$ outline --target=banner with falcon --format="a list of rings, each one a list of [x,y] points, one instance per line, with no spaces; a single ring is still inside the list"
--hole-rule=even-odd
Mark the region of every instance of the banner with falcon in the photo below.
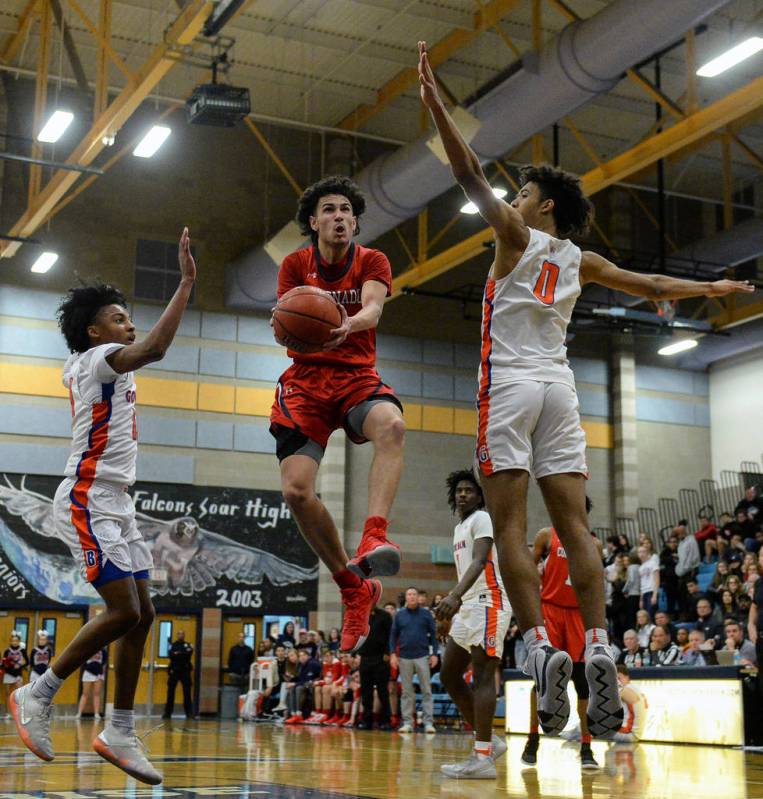
[[[210,607],[260,614],[305,615],[317,605],[318,559],[303,540],[279,491],[139,482],[129,489],[135,503],[138,527],[153,553],[152,588],[156,608],[189,610]],[[59,480],[52,477],[5,473],[0,475],[0,606],[25,608],[82,605],[98,602],[99,598],[82,576],[67,547],[57,537],[53,521],[52,502]]]

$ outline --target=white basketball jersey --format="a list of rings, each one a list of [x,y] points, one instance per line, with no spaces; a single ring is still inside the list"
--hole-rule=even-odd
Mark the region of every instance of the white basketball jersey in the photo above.
[[[581,291],[579,276],[581,250],[570,241],[557,239],[532,227],[527,248],[513,271],[501,279],[488,278],[483,299],[482,350],[479,385],[482,391],[494,384],[527,380],[565,383],[574,388],[574,378],[567,359],[565,340],[574,305]]]
[[[489,514],[483,510],[476,510],[455,527],[453,544],[454,548],[454,558],[457,571],[457,578],[459,582],[473,560],[473,542],[479,538],[493,538],[493,528]],[[476,604],[499,609],[509,610],[508,600],[498,567],[496,548],[494,544],[491,553],[483,571],[472,586],[462,597],[463,604]]]
[[[136,389],[133,373],[117,374],[106,361],[106,356],[125,345],[112,343],[98,346],[83,353],[74,353],[65,362],[62,381],[69,391],[72,413],[72,447],[65,471],[65,476],[84,480],[101,479],[128,485],[134,483],[137,451],[137,428],[135,411]]]
[[[637,740],[642,737],[646,721],[647,702],[643,694],[629,686],[637,695],[637,701],[632,704],[622,701],[624,713],[623,724],[618,732],[624,734],[632,734]]]

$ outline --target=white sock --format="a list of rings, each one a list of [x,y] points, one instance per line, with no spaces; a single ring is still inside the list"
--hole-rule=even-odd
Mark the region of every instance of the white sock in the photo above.
[[[492,749],[492,744],[490,741],[486,742],[475,741],[474,747],[474,751],[478,759],[488,759],[491,753]]]
[[[44,674],[35,682],[31,690],[32,697],[45,704],[50,704],[53,698],[62,685],[64,680],[56,676],[52,669],[48,668]]]
[[[534,647],[539,646],[549,645],[550,643],[545,626],[538,626],[528,629],[523,635],[523,639],[528,649],[528,651]]]
[[[128,735],[133,734],[135,729],[134,714],[134,710],[118,709],[113,709],[111,717],[111,726],[121,733]]]
[[[593,628],[586,630],[585,637],[586,649],[587,649],[595,645],[600,645],[609,646],[609,640],[607,630],[600,628]]]

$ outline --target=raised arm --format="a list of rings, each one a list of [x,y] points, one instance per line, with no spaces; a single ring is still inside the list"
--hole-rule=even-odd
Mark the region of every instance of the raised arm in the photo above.
[[[637,273],[622,269],[596,253],[588,251],[582,254],[580,273],[582,283],[594,283],[629,294],[655,301],[662,300],[674,300],[699,296],[718,297],[736,292],[751,293],[755,290],[749,281],[720,280],[716,281],[695,281],[676,278],[663,275],[650,275]]]
[[[440,98],[435,78],[428,60],[425,41],[418,44],[419,52],[419,74],[421,99],[430,112],[441,139],[455,177],[467,196],[477,207],[481,215],[493,229],[501,241],[520,252],[524,251],[529,241],[530,232],[519,213],[507,203],[495,196],[476,155],[464,139]]]
[[[181,279],[176,291],[159,319],[143,340],[119,349],[107,356],[106,360],[114,371],[121,374],[138,369],[149,363],[161,360],[172,342],[191,295],[196,275],[196,265],[190,250],[190,238],[187,226],[181,236],[178,249],[178,257],[181,275]]]

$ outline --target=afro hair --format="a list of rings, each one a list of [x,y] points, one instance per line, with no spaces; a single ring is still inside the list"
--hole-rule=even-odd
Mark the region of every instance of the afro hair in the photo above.
[[[296,219],[302,234],[311,238],[313,242],[317,242],[317,233],[310,227],[310,218],[315,215],[318,203],[322,197],[329,195],[341,195],[348,199],[352,207],[354,215],[358,221],[365,210],[366,206],[365,198],[357,184],[348,177],[336,175],[326,177],[310,186],[304,191],[298,202],[298,208]],[[360,227],[357,223],[355,233],[360,233]]]
[[[472,469],[462,469],[450,473],[446,479],[446,485],[448,492],[448,502],[451,509],[455,514],[456,508],[456,500],[455,496],[457,487],[460,482],[465,481],[471,482],[474,486],[479,496],[480,500],[478,507],[482,509],[485,505],[483,492],[480,484]]]
[[[94,283],[71,288],[63,299],[57,311],[58,323],[70,351],[80,353],[87,351],[92,346],[87,331],[88,326],[94,322],[100,310],[106,306],[114,304],[127,308],[127,301],[120,290],[108,284]]]
[[[578,177],[555,167],[546,164],[542,165],[525,165],[519,171],[519,180],[521,187],[531,182],[538,186],[543,200],[550,199],[554,201],[553,213],[558,235],[563,238],[584,236],[588,231],[594,216],[594,207],[584,194]]]

